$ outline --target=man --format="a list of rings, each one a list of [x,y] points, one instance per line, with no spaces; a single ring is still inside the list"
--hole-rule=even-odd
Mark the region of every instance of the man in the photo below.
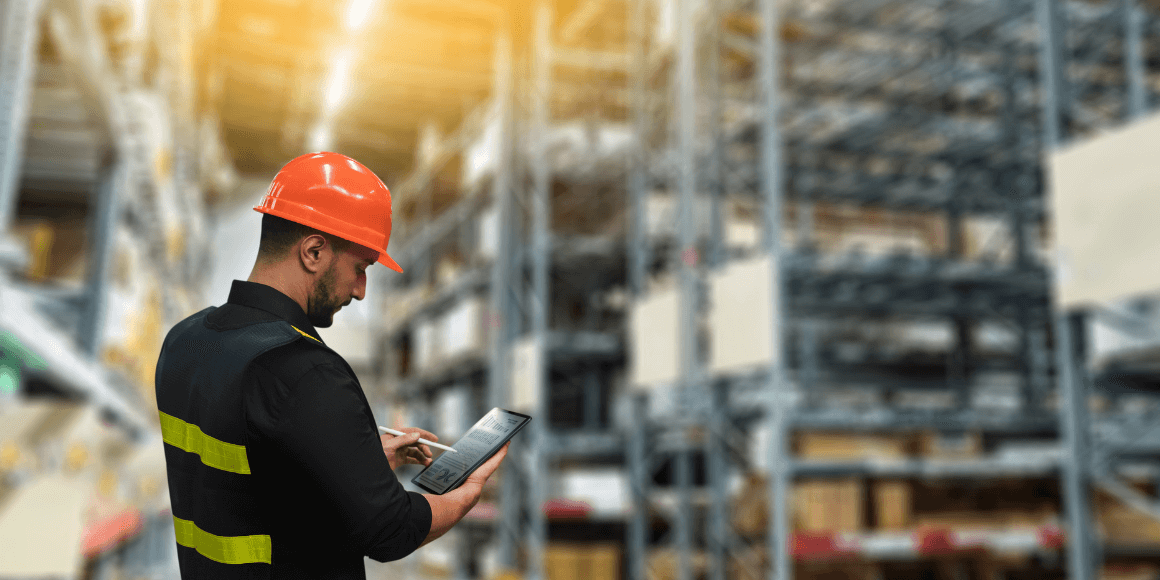
[[[397,560],[448,531],[477,503],[484,484],[506,456],[506,446],[458,489],[440,496],[406,492],[392,471],[404,463],[430,465],[431,449],[417,443],[420,436],[435,441],[434,434],[408,427],[404,437],[378,436],[375,420],[357,378],[343,359],[323,343],[315,328],[329,327],[340,308],[365,296],[365,270],[377,261],[401,273],[402,269],[385,253],[391,229],[390,191],[371,171],[347,156],[319,152],[294,159],[277,174],[257,211],[264,213],[258,258],[247,281],[234,281],[227,304],[206,309],[178,323],[165,338],[157,368],[156,387],[182,578],[187,579],[272,578],[365,579],[364,555],[379,561]]]

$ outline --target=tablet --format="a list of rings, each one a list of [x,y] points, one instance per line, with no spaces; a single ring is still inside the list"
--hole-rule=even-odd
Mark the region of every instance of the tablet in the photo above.
[[[444,452],[412,480],[415,485],[430,493],[441,495],[458,487],[477,469],[497,452],[508,441],[531,420],[530,416],[498,408],[492,409],[452,446],[456,453]]]

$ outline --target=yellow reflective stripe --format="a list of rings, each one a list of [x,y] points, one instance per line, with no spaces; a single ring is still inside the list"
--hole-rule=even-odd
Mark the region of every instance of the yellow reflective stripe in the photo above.
[[[224,442],[203,433],[199,427],[159,411],[162,432],[164,442],[187,452],[198,454],[205,465],[226,471],[241,474],[251,474],[245,447],[238,445]]]
[[[321,343],[321,341],[308,333],[292,325],[291,325],[294,329],[304,336],[313,340]]]
[[[174,516],[176,540],[179,545],[194,549],[203,556],[220,563],[226,564],[271,563],[272,555],[272,543],[269,535],[256,535],[231,537],[214,535],[199,528],[193,521],[181,519]]]

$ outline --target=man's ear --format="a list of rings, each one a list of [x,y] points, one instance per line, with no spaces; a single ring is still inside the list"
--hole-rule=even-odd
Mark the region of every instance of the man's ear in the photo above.
[[[315,234],[306,237],[299,243],[299,258],[304,268],[311,273],[316,273],[321,271],[325,268],[329,253],[333,253],[333,248],[329,248],[326,240],[323,236]]]

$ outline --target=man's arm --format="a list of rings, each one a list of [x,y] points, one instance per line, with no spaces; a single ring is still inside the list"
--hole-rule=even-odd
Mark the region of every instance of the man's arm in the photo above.
[[[431,508],[431,524],[429,533],[421,545],[425,545],[442,536],[464,517],[480,499],[484,485],[493,472],[497,469],[506,456],[510,441],[470,476],[459,488],[442,495],[424,494]]]
[[[430,530],[430,505],[421,494],[406,491],[393,472],[372,418],[369,414],[357,380],[350,376],[344,364],[319,363],[287,387],[288,400],[278,408],[277,420],[269,435],[272,447],[295,468],[296,485],[316,503],[314,509],[324,512],[338,527],[341,542],[380,562],[396,560],[409,554],[421,545]]]

